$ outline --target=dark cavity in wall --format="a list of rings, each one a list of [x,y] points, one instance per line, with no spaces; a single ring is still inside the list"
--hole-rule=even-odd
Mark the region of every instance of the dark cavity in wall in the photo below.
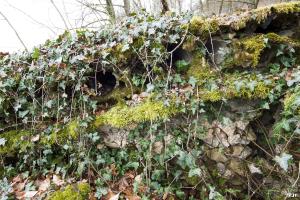
[[[109,71],[103,72],[105,71],[98,71],[100,72],[96,72],[94,75],[90,75],[88,81],[88,86],[89,88],[94,90],[98,97],[99,96],[104,96],[112,91],[115,87],[117,83],[117,80],[113,73]]]

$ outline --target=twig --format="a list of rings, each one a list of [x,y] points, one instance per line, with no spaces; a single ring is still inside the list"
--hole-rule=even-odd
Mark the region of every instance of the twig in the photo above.
[[[0,11],[0,14],[8,24],[15,33],[21,43],[27,52],[28,52],[28,49],[18,33],[14,27],[10,22],[6,16]]]
[[[14,9],[20,12],[27,17],[37,24],[38,24],[45,27],[51,31],[52,33],[56,35],[57,33],[50,27],[43,23],[38,21],[28,14],[22,10],[18,8],[6,1],[7,4]]]
[[[69,28],[62,14],[56,5],[53,0],[50,0],[51,3],[58,13],[62,20],[65,26],[65,27],[69,32]]]

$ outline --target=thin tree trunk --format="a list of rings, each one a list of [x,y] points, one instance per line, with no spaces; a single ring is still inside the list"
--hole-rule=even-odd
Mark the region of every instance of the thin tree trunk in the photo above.
[[[256,9],[258,7],[259,1],[260,0],[255,0],[255,7],[254,8]]]
[[[206,0],[207,13],[210,13],[210,9],[209,0]]]
[[[162,12],[163,14],[170,10],[169,7],[167,0],[161,0],[162,8]]]
[[[116,23],[116,16],[114,8],[112,2],[112,0],[106,0],[106,10],[109,16],[111,23],[114,24]]]
[[[181,0],[177,0],[178,6],[178,10],[180,14],[182,11],[182,4]]]
[[[204,9],[203,7],[203,3],[202,0],[199,0],[199,7],[201,8],[199,8],[202,13],[203,13]]]
[[[14,27],[10,22],[6,16],[0,11],[0,14],[8,24],[15,33],[21,43],[22,44],[26,51],[28,51],[28,50],[25,44]]]
[[[126,16],[129,16],[130,14],[130,0],[123,0],[124,6],[124,8]]]
[[[224,1],[225,0],[222,0],[219,8],[219,15],[221,15],[223,7]]]

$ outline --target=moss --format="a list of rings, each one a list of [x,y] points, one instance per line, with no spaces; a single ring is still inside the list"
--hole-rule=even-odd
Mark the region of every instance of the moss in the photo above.
[[[243,16],[238,19],[239,20],[232,22],[231,26],[234,30],[238,30],[242,29],[246,27],[248,22],[253,21],[257,22],[259,24],[263,23],[267,18],[273,14],[286,14],[300,12],[300,2],[287,2],[289,3],[274,4],[270,6],[260,8],[253,10],[250,11]]]
[[[288,44],[294,47],[300,47],[300,41],[296,40],[290,38],[285,36],[281,36],[275,33],[267,33],[265,37],[269,39],[271,42],[275,43],[284,44]]]
[[[73,120],[66,125],[60,128],[57,128],[54,130],[52,132],[48,137],[44,137],[41,139],[41,143],[43,144],[47,144],[62,143],[68,140],[73,139],[77,139],[80,133],[80,129],[79,125],[78,120]]]
[[[284,100],[284,112],[287,114],[300,114],[300,92],[297,92],[293,93],[287,94]]]
[[[115,100],[120,103],[125,100],[123,99],[126,98],[130,98],[133,93],[135,93],[139,92],[140,89],[136,87],[131,88],[129,85],[128,87],[122,88],[117,88],[113,89],[113,91],[105,96],[101,96],[98,98],[94,98],[98,103],[109,102],[111,100]]]
[[[174,114],[178,111],[174,105],[167,106],[166,107],[162,101],[153,101],[149,99],[144,102],[138,105],[134,106],[129,106],[120,104],[114,107],[105,113],[96,117],[94,124],[97,127],[104,125],[110,125],[118,128],[127,126],[132,124],[139,123],[147,121],[154,121],[168,118]]]
[[[32,143],[30,140],[31,132],[29,131],[16,130],[12,130],[4,133],[1,133],[1,138],[4,138],[6,141],[4,146],[0,146],[0,154],[7,154],[16,152],[18,150],[23,151],[27,150],[25,149],[33,144]]]
[[[197,36],[200,36],[201,39],[206,39],[212,34],[216,33],[219,29],[219,24],[217,20],[213,18],[208,19],[204,19],[204,18],[199,16],[195,16],[190,20],[189,29],[190,31]]]
[[[90,191],[91,191],[89,184],[85,183],[80,183],[76,185],[78,186],[68,185],[62,192],[61,190],[59,191],[54,192],[48,199],[51,200],[84,200],[88,199]]]
[[[190,36],[189,34],[186,39],[182,46],[182,49],[187,50],[185,51],[191,52],[197,49],[196,42],[196,37],[194,36]]]
[[[200,92],[200,98],[204,101],[216,102],[222,100],[222,99],[224,96],[220,90],[207,91],[203,90],[205,91]]]
[[[263,99],[267,98],[274,86],[274,82],[261,80],[254,75],[244,74],[243,75],[239,74],[225,74],[220,84],[215,89],[211,90],[205,89],[201,89],[201,85],[199,91],[199,98],[204,101],[215,102],[225,99],[241,98],[246,99]]]
[[[256,35],[256,36],[240,39],[242,40],[235,41],[232,45],[233,52],[225,61],[224,66],[226,67],[241,66],[246,67],[250,66],[255,67],[259,64],[260,56],[266,46],[265,43],[264,39],[264,35]]]
[[[281,36],[277,34],[273,33],[269,33],[267,34],[260,34],[258,35],[245,38],[236,41],[231,45],[232,53],[225,59],[224,66],[225,68],[229,68],[235,66],[252,67],[256,67],[259,63],[261,55],[265,49],[267,47],[266,42],[268,42],[272,44],[285,44],[290,45],[294,47],[300,47],[300,42],[298,41],[285,36]]]
[[[191,62],[189,70],[187,72],[187,76],[190,77],[194,77],[200,85],[204,83],[209,79],[216,77],[216,72],[213,70],[211,68],[205,59],[203,55],[199,54],[196,54],[193,58],[192,62]]]
[[[278,14],[283,13],[288,14],[286,13],[291,13],[300,12],[300,2],[288,2],[290,3],[277,4],[273,5],[272,8],[275,12],[276,13]]]
[[[263,99],[267,98],[274,86],[274,83],[272,79],[268,79],[264,80],[260,78],[253,74],[246,74],[242,75],[236,74],[232,74],[234,75],[224,75],[228,77],[225,78],[224,84],[226,88],[226,95],[225,95],[227,99],[235,98],[256,99],[256,98]]]

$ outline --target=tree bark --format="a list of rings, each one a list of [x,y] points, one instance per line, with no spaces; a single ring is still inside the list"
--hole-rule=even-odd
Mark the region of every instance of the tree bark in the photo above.
[[[169,7],[167,0],[161,0],[162,8],[162,12],[163,14],[170,10]]]
[[[114,24],[116,23],[116,16],[114,8],[112,2],[112,0],[106,0],[106,10],[109,16],[111,23]]]
[[[129,16],[130,14],[130,0],[123,0],[124,5],[124,9],[126,16]]]

